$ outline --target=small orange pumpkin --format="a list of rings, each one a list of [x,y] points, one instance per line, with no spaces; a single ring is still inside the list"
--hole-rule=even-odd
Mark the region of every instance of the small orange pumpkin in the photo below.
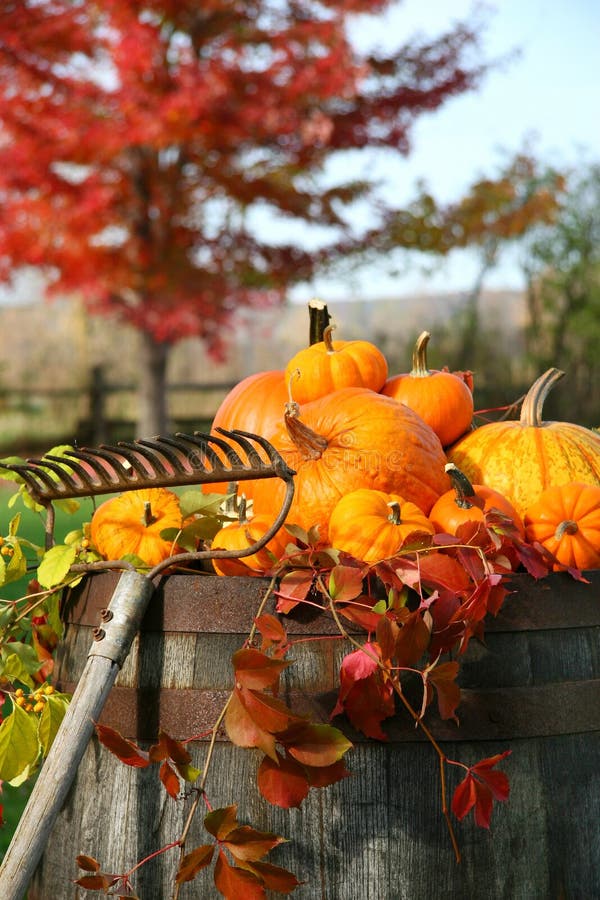
[[[438,436],[443,446],[448,446],[468,431],[473,419],[474,404],[472,393],[463,377],[464,373],[454,374],[446,370],[438,371],[428,369],[426,351],[430,336],[429,332],[423,331],[417,340],[413,351],[412,368],[409,373],[396,375],[388,379],[381,390],[383,394],[390,396],[412,409],[428,423]]]
[[[437,532],[455,535],[459,526],[469,521],[483,521],[485,512],[496,509],[512,520],[523,537],[524,535],[523,524],[519,515],[510,501],[501,493],[484,485],[472,484],[464,473],[451,462],[444,467],[451,480],[453,487],[438,499],[429,513],[429,517]]]
[[[542,493],[536,502],[529,507],[524,520],[527,539],[532,542],[537,541],[556,557],[559,564],[581,570],[600,568],[600,486],[571,482],[558,486],[550,487]],[[555,565],[554,569],[560,569],[562,565]]]
[[[105,559],[114,560],[130,555],[136,555],[149,566],[154,566],[170,556],[181,551],[171,540],[164,540],[160,535],[163,530],[182,527],[182,517],[178,497],[171,491],[165,488],[151,488],[132,491],[127,491],[102,503],[93,514],[90,526],[90,538],[94,547]]]
[[[212,559],[213,566],[218,575],[239,576],[261,576],[271,569],[284,556],[287,546],[295,540],[283,526],[266,545],[254,554],[240,558]],[[211,543],[211,550],[219,549],[240,551],[245,550],[262,537],[273,524],[273,518],[268,515],[247,516],[246,499],[242,494],[238,512],[238,521],[225,526],[218,531]]]
[[[360,560],[367,562],[377,562],[395,555],[410,535],[434,534],[433,525],[419,507],[397,494],[369,489],[358,489],[347,494],[340,499],[334,508],[329,521],[329,541],[334,548],[345,551]]]
[[[371,342],[361,340],[347,341],[332,341],[331,335],[334,325],[329,325],[324,328],[323,341],[312,344],[296,353],[288,363],[285,372],[285,380],[288,385],[291,378],[296,377],[294,385],[294,399],[297,403],[302,404],[316,400],[337,390],[348,387],[358,387],[367,388],[377,392],[381,389],[386,379],[388,370],[387,362],[382,352]]]

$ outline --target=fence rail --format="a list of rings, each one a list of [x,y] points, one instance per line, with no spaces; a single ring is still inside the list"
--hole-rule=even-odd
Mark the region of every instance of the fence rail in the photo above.
[[[136,438],[137,385],[130,383],[111,383],[106,380],[103,370],[95,368],[91,372],[88,384],[80,387],[58,388],[42,385],[5,389],[0,394],[0,431],[4,433],[3,449],[11,447],[10,432],[15,430],[15,444],[45,445],[49,440],[92,445]],[[172,431],[208,430],[221,401],[234,386],[234,382],[174,382],[166,386]]]

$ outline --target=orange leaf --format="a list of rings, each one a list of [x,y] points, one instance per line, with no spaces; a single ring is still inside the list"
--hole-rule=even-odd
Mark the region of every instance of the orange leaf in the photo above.
[[[96,724],[95,729],[99,740],[105,747],[127,765],[134,767],[144,768],[150,765],[149,754],[141,749],[133,742],[126,739],[117,731],[107,726]]]
[[[253,862],[246,864],[246,868],[257,875],[267,889],[280,893],[287,894],[291,893],[296,887],[303,883],[297,880],[296,876],[287,870],[266,862]]]
[[[91,857],[86,855],[81,854],[76,857],[76,862],[79,867],[84,870],[90,872],[99,872],[100,868],[100,863],[95,859]]]
[[[260,793],[269,803],[284,808],[298,808],[309,792],[309,785],[304,767],[289,757],[283,757],[277,753],[277,763],[268,757],[264,757],[257,774],[257,782]]]
[[[235,745],[243,747],[260,747],[271,759],[276,759],[275,738],[256,723],[241,701],[239,691],[234,691],[226,711],[225,720],[225,728],[230,739]]]
[[[338,761],[353,745],[340,730],[330,725],[314,724],[306,724],[292,743],[287,745],[288,752],[296,760],[306,765],[321,767],[322,766],[329,766]]]
[[[236,681],[246,688],[260,690],[273,685],[277,682],[280,674],[290,663],[283,660],[271,658],[261,651],[250,648],[240,650],[233,654],[232,660],[234,665]]]
[[[162,782],[169,795],[175,799],[178,797],[180,789],[179,779],[176,773],[166,760],[160,767],[159,774]]]
[[[264,900],[265,892],[263,887],[255,876],[249,871],[245,871],[237,867],[232,867],[223,852],[219,850],[219,855],[215,866],[214,881],[219,892],[228,900]]]
[[[270,833],[257,831],[251,826],[240,826],[229,833],[224,844],[236,859],[243,861],[254,861],[260,859],[276,846],[285,841],[283,837]]]
[[[237,805],[235,804],[226,807],[216,809],[207,814],[204,819],[204,825],[207,831],[219,840],[224,840],[232,830],[238,827],[237,814]]]
[[[192,881],[201,870],[210,864],[214,851],[214,844],[206,844],[198,847],[189,853],[185,855],[181,861],[176,877],[176,882],[180,883]]]

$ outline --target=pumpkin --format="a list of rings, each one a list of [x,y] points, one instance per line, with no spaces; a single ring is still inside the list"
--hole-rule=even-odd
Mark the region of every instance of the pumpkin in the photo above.
[[[310,402],[345,387],[364,387],[377,392],[383,387],[388,371],[387,362],[381,351],[371,342],[361,340],[347,341],[332,341],[331,335],[334,325],[327,325],[323,333],[323,340],[313,344],[301,350],[293,356],[286,366],[285,379],[288,385],[292,377],[297,377],[294,387],[294,400],[300,404]]]
[[[417,340],[413,351],[411,372],[393,376],[386,381],[381,392],[405,404],[419,414],[435,431],[444,447],[454,442],[470,428],[473,416],[474,406],[472,393],[463,377],[464,373],[454,374],[446,370],[428,370],[426,351],[430,336],[429,332],[423,331]]]
[[[262,436],[272,430],[281,420],[285,404],[288,399],[288,391],[282,370],[269,370],[253,374],[244,378],[225,396],[214,417],[211,430],[215,433],[217,428],[232,430],[237,429]],[[228,493],[230,488],[228,482],[204,483],[201,488],[204,493]],[[222,455],[218,447],[213,447],[217,455]]]
[[[90,526],[90,540],[100,555],[109,560],[120,559],[128,555],[135,555],[151,567],[181,550],[170,540],[164,540],[160,535],[163,530],[182,527],[182,517],[178,497],[170,490],[163,488],[151,488],[125,492],[102,503],[94,512]]]
[[[329,540],[333,548],[345,551],[361,561],[375,562],[394,556],[410,535],[434,534],[434,528],[429,520],[418,506],[406,500],[398,494],[369,489],[358,489],[343,496],[334,507],[329,522]]]
[[[287,547],[294,539],[283,526],[267,544],[254,554],[240,558],[213,559],[212,563],[217,574],[232,576],[261,576],[274,567],[276,562],[284,556]],[[273,517],[266,515],[258,515],[248,516],[245,496],[241,496],[237,522],[226,525],[217,532],[211,543],[211,550],[219,549],[240,551],[245,550],[262,537],[273,526]]]
[[[560,570],[561,566],[573,567],[582,570],[600,568],[600,486],[573,482],[551,487],[542,492],[537,501],[528,508],[524,520],[527,540],[531,542],[537,541],[556,557],[558,563],[553,567]]]
[[[481,426],[462,438],[447,451],[448,459],[464,472],[473,483],[484,484],[495,489],[509,498],[522,517],[546,488],[574,481],[600,486],[600,434],[577,424],[562,422],[542,421],[543,403],[549,391],[565,373],[552,367],[538,378],[528,392],[523,402],[519,420],[492,422]]]
[[[484,521],[485,513],[495,509],[502,513],[514,522],[520,534],[524,536],[523,524],[519,515],[510,501],[498,491],[481,484],[472,484],[464,473],[459,470],[453,463],[448,463],[445,468],[451,480],[453,487],[438,499],[429,513],[429,518],[437,532],[455,535],[458,528],[468,521]]]
[[[282,424],[267,438],[296,473],[294,498],[287,519],[305,529],[318,524],[322,540],[327,540],[329,518],[335,505],[342,496],[359,488],[369,488],[398,494],[428,512],[439,495],[447,489],[447,477],[444,472],[445,456],[439,440],[431,428],[414,412],[393,399],[367,389],[348,387],[300,407],[294,401],[287,405]],[[256,513],[272,513],[281,508],[285,488],[283,482],[263,479],[245,483],[251,492]]]

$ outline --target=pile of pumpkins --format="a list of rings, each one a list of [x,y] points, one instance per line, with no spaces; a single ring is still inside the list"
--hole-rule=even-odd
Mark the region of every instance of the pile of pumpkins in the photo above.
[[[368,563],[392,557],[409,537],[439,533],[454,534],[463,522],[482,519],[484,510],[495,509],[510,520],[525,540],[541,542],[562,565],[585,569],[600,568],[600,433],[576,424],[542,421],[544,398],[564,373],[551,368],[536,380],[522,403],[520,419],[491,422],[475,428],[472,374],[428,369],[427,361],[428,332],[422,332],[415,345],[411,371],[390,376],[383,352],[367,340],[332,340],[333,325],[325,324],[318,339],[294,355],[283,370],[266,371],[246,377],[225,397],[213,421],[213,429],[240,430],[265,437],[296,473],[294,497],[287,521],[307,531],[318,525],[319,539]],[[249,515],[244,501],[238,519],[220,530],[211,541],[214,549],[243,549],[268,529],[282,506],[285,484],[277,478],[243,482],[243,492],[253,511]],[[292,539],[284,527],[263,552],[243,559],[213,561],[219,574],[261,574],[283,555]],[[228,486],[210,484],[206,490],[226,492]],[[92,520],[92,541],[99,531]],[[103,503],[93,518],[102,518]]]

